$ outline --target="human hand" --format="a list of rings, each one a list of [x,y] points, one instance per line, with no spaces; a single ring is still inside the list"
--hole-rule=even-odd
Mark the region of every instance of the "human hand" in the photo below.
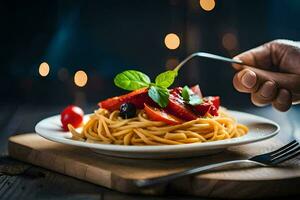
[[[238,70],[233,79],[233,85],[238,91],[251,94],[251,100],[255,105],[260,106],[271,104],[280,111],[287,111],[291,105],[300,102],[300,43],[287,40],[276,40],[245,52],[235,57],[247,65],[240,65],[234,64],[233,67]]]

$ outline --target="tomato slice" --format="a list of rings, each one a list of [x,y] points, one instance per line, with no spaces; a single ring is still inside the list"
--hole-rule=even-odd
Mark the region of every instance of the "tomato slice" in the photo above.
[[[218,111],[220,104],[220,97],[218,96],[207,96],[209,97],[204,97],[203,100],[204,102],[202,104],[194,106],[194,109],[198,116],[204,116],[207,112],[212,115],[214,116],[218,116]]]
[[[179,100],[180,99],[172,98],[172,96],[169,100],[168,106],[166,108],[167,111],[171,113],[177,117],[181,118],[182,119],[190,121],[191,120],[197,119],[197,117],[192,111],[184,102]]]
[[[219,115],[218,112],[218,108],[217,110],[213,104],[209,111],[209,113],[213,116],[218,116]]]
[[[220,97],[218,96],[208,96],[203,98],[204,102],[211,102],[214,106],[216,109],[217,111],[219,109],[220,105]]]
[[[170,125],[174,125],[183,123],[184,122],[180,119],[172,115],[165,112],[164,110],[153,107],[150,106],[145,103],[144,105],[144,109],[149,118],[154,121],[161,121],[166,123]]]
[[[170,90],[169,102],[166,108],[165,109],[168,113],[172,114],[177,117],[184,120],[188,120],[186,121],[197,119],[197,117],[193,112],[191,109],[191,107],[185,104],[184,101],[181,96],[182,88],[180,87],[175,88]]]
[[[137,107],[135,108],[141,109],[144,107],[144,103],[147,103],[152,105],[153,103],[152,99],[147,95],[148,89],[146,88],[142,88],[123,95],[110,98],[109,98],[98,103],[98,106],[102,108],[106,109],[110,111],[118,110],[121,104],[122,105],[124,103],[132,103]]]
[[[212,105],[211,103],[204,102],[204,103],[197,105],[196,105],[193,107],[195,111],[197,114],[198,115],[202,117],[211,109]]]
[[[170,90],[170,94],[174,97],[179,98],[183,98],[181,97],[182,89],[184,88],[180,87],[176,87]]]

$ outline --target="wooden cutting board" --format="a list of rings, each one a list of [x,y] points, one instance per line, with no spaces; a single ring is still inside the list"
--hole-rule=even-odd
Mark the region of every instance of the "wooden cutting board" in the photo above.
[[[226,169],[177,180],[171,183],[153,187],[146,189],[140,189],[133,184],[133,180],[148,178],[165,175],[171,173],[192,167],[233,159],[240,159],[275,149],[282,145],[276,138],[271,139],[261,142],[231,148],[227,151],[214,155],[195,158],[183,159],[150,160],[136,159],[128,159],[104,156],[93,152],[89,149],[56,143],[45,139],[35,134],[26,134],[11,137],[9,141],[9,154],[14,158],[64,174],[74,177],[119,191],[128,193],[161,194],[171,193],[172,195],[177,194],[185,194],[208,197],[235,198],[249,198],[268,197],[300,194],[300,162],[299,158],[288,162],[280,167],[272,168],[252,167],[244,168]]]

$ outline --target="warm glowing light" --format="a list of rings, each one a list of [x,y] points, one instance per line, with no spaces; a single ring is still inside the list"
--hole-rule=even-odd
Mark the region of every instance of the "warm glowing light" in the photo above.
[[[210,11],[214,9],[216,2],[215,4],[215,0],[200,0],[199,2],[202,9],[206,11]]]
[[[44,62],[40,64],[39,69],[39,74],[44,77],[48,75],[50,71],[50,67],[49,67],[48,63]]]
[[[168,33],[170,34],[167,34],[164,40],[164,42],[166,46],[168,49],[172,49],[173,50],[178,48],[180,44],[180,39],[177,35],[173,33]]]
[[[238,44],[237,38],[235,34],[231,33],[228,33],[224,34],[224,35],[222,39],[222,43],[225,49],[230,50],[235,50],[237,48]]]
[[[77,71],[74,76],[74,82],[77,86],[82,87],[83,87],[87,84],[88,78],[87,74],[83,71],[81,70],[79,71]]]

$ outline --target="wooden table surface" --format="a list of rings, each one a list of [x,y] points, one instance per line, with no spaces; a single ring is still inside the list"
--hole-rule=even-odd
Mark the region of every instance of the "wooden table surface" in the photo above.
[[[26,106],[0,105],[0,155],[0,199],[75,199],[111,199],[115,200],[120,199],[130,199],[128,200],[143,199],[147,200],[150,199],[208,199],[204,198],[183,196],[179,197],[173,196],[156,197],[152,196],[130,195],[120,193],[89,183],[85,182],[21,162],[8,157],[7,154],[7,141],[10,136],[23,133],[28,133],[34,131],[34,125],[40,120],[46,117],[59,113],[62,107],[48,106],[50,107]],[[282,141],[287,142],[291,140],[293,133],[299,131],[300,106],[296,106],[287,113],[281,113],[276,111],[270,107],[264,108],[241,108],[240,110],[267,117],[277,122],[281,127],[281,132],[278,136]],[[89,107],[84,110],[92,111],[94,107]],[[288,197],[292,199],[297,199],[297,197]]]

